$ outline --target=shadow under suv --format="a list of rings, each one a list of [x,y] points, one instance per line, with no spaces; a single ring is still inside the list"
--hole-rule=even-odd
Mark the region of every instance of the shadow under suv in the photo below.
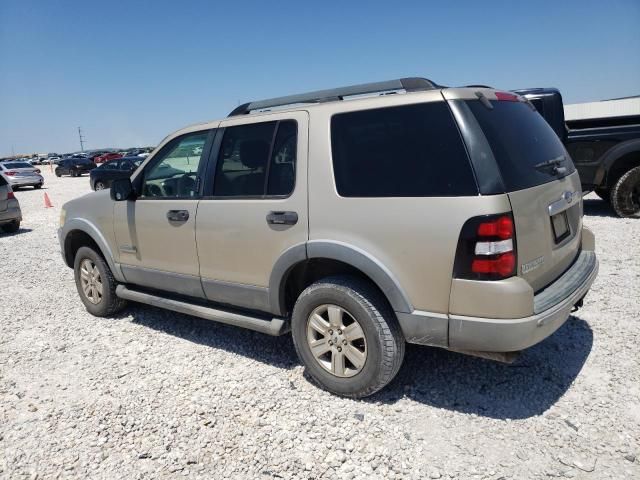
[[[62,209],[59,237],[64,261],[74,269],[78,293],[90,314],[109,317],[131,300],[276,335],[291,331],[298,355],[309,373],[323,388],[343,396],[364,397],[381,389],[396,375],[403,359],[405,342],[434,346],[504,360],[551,335],[581,303],[598,272],[594,235],[583,226],[580,179],[563,145],[544,119],[520,96],[483,87],[445,88],[425,79],[408,78],[253,102],[239,106],[226,119],[186,128],[167,137],[130,178],[113,181],[111,189],[68,202]]]

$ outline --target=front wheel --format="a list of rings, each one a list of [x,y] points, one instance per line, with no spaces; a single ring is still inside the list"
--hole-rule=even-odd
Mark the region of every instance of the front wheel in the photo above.
[[[115,292],[117,284],[107,264],[101,255],[89,247],[81,247],[76,254],[74,262],[74,275],[78,293],[88,312],[95,316],[104,317],[112,315],[126,306],[126,301],[116,296]]]
[[[362,398],[373,394],[386,386],[396,375],[403,361],[405,341],[394,314],[383,295],[370,284],[356,277],[337,276],[327,278],[314,283],[302,292],[295,305],[292,316],[292,336],[297,353],[307,372],[321,387],[335,394],[353,398]]]
[[[105,189],[105,185],[104,183],[99,181],[100,182],[96,182],[95,187],[95,189],[96,191]]]
[[[618,216],[625,217],[640,218],[640,165],[626,172],[616,183],[612,189],[611,194],[611,200],[612,206]]]

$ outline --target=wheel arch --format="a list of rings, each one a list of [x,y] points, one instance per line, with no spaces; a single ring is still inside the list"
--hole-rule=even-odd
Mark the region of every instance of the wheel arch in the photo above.
[[[104,258],[113,274],[114,278],[119,281],[125,281],[118,265],[114,261],[112,251],[102,233],[91,223],[83,219],[72,219],[67,222],[64,227],[62,238],[63,257],[67,266],[73,268],[75,256],[78,249],[83,246],[88,246],[97,249],[97,252]]]
[[[270,303],[274,314],[283,315],[289,313],[298,294],[314,281],[325,276],[337,274],[350,274],[361,277],[369,281],[379,289],[394,311],[408,313],[413,311],[413,306],[398,281],[384,264],[371,255],[355,246],[340,242],[324,241],[312,241],[292,247],[283,253],[276,263],[270,277],[269,286]]]
[[[640,165],[640,139],[634,139],[617,144],[607,151],[603,156],[595,176],[594,181],[596,186],[612,187],[620,176],[633,167]]]

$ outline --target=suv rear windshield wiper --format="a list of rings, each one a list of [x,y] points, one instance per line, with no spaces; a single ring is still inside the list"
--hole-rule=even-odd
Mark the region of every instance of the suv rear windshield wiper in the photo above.
[[[559,165],[567,159],[565,155],[560,156],[540,163],[534,165],[534,168],[539,169],[551,167],[554,174],[563,174],[567,171],[566,167],[560,167]]]

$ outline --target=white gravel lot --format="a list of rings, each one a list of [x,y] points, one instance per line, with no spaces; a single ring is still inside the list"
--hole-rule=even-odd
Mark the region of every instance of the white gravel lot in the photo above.
[[[640,221],[615,218],[605,203],[590,195],[585,201],[585,223],[595,231],[601,271],[583,307],[551,338],[525,352],[516,364],[508,366],[432,348],[410,347],[400,374],[386,390],[366,401],[344,400],[317,389],[303,374],[289,336],[274,338],[150,307],[132,305],[113,320],[89,316],[78,298],[71,271],[62,263],[56,234],[60,205],[90,190],[87,177],[58,179],[45,169],[47,189],[17,191],[25,219],[18,235],[0,235],[0,476],[4,478],[272,478],[437,478],[512,479],[558,477],[627,479],[640,477]],[[43,209],[43,192],[48,192],[55,208]]]

